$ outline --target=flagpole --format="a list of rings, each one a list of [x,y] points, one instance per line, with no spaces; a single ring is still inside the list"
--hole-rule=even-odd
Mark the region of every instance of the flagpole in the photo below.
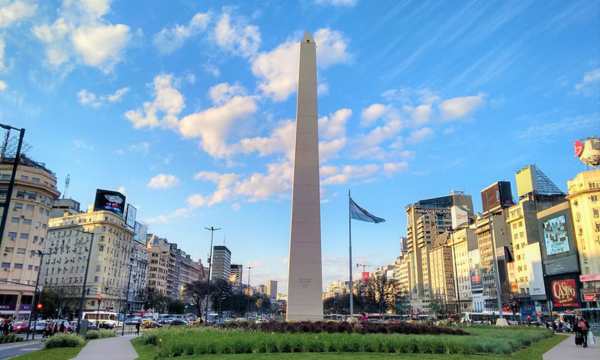
[[[353,316],[353,280],[352,273],[353,269],[352,264],[352,248],[351,225],[351,203],[350,205],[351,198],[351,194],[349,189],[348,192],[348,215],[349,237],[349,291],[350,289],[349,298],[349,306],[350,320]]]

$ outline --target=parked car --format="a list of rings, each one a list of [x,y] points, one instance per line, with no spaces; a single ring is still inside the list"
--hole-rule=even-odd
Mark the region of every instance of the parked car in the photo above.
[[[47,325],[47,321],[43,320],[38,320],[35,324],[35,331],[36,333],[40,333],[45,331]]]
[[[158,322],[154,320],[148,319],[144,319],[142,326],[144,328],[159,328],[163,326]]]
[[[182,319],[174,319],[169,322],[170,327],[171,326],[187,326],[188,324],[188,322]]]
[[[20,321],[13,323],[12,328],[14,333],[26,333],[28,330],[28,322],[26,321]]]
[[[130,317],[125,320],[125,325],[136,325],[141,323],[142,321],[143,320],[139,317]]]

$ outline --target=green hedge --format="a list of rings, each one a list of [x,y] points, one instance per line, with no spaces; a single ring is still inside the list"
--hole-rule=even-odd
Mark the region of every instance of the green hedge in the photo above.
[[[7,343],[18,342],[23,341],[23,338],[19,337],[14,334],[10,334],[6,336],[0,336],[0,343]]]
[[[103,329],[101,330],[91,330],[86,333],[85,337],[87,340],[98,339],[102,338],[115,337],[117,333],[113,330],[109,330]]]
[[[257,353],[327,352],[341,353],[356,352],[399,353],[456,354],[509,354],[544,338],[552,336],[550,331],[539,329],[515,329],[508,330],[493,328],[491,329],[468,329],[472,336],[379,334],[337,333],[269,333],[257,331],[202,329],[164,329],[151,331],[140,338],[141,343],[156,346],[157,359],[188,355]]]
[[[60,335],[55,335],[51,337],[45,341],[45,348],[48,349],[52,348],[71,347],[79,347],[85,345],[85,340],[80,336],[72,334],[58,334]]]

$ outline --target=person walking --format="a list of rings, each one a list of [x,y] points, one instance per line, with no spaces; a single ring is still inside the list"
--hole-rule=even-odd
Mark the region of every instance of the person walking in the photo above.
[[[136,335],[139,335],[140,334],[140,330],[141,320],[140,322],[136,322],[136,326],[135,324],[136,330]]]

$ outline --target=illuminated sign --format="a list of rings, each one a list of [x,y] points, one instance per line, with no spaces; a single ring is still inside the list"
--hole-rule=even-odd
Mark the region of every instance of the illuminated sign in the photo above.
[[[134,229],[136,221],[137,209],[133,206],[131,204],[127,204],[127,209],[125,219],[126,224],[130,229]]]
[[[568,252],[570,248],[569,245],[569,240],[567,230],[567,224],[565,215],[559,215],[559,216],[552,218],[543,222],[543,233],[547,256]]]
[[[555,307],[580,307],[580,305],[577,294],[577,283],[575,279],[571,278],[567,279],[562,279],[552,280],[550,283],[550,287],[553,305]]]
[[[125,208],[125,203],[126,197],[119,192],[99,189],[97,189],[96,194],[94,205],[94,211],[109,211],[121,216],[125,215],[124,214]]]

